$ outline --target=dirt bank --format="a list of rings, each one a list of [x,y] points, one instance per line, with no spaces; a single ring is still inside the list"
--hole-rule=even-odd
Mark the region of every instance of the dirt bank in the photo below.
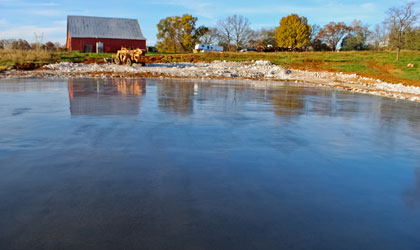
[[[365,93],[420,102],[420,87],[408,86],[401,84],[390,84],[377,79],[368,78],[355,74],[347,74],[339,72],[314,72],[302,70],[292,70],[291,72],[284,68],[273,64],[267,61],[255,61],[242,63],[234,62],[226,62],[216,61],[212,63],[153,63],[143,67],[139,65],[129,66],[125,66],[110,64],[98,64],[94,63],[88,64],[67,63],[49,64],[40,69],[31,71],[9,70],[0,73],[0,78],[43,77],[160,77],[185,78],[237,79],[235,80],[247,79],[256,80],[285,81],[302,82],[342,89],[361,93]]]

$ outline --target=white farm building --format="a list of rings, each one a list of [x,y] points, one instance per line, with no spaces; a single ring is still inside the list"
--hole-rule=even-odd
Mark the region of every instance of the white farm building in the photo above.
[[[195,46],[195,50],[203,52],[221,52],[223,51],[223,47],[221,46],[209,44],[196,44]]]

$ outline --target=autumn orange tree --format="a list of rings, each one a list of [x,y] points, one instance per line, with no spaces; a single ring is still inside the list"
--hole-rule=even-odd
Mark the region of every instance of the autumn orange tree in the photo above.
[[[311,36],[311,27],[308,23],[306,17],[300,17],[296,14],[292,14],[282,18],[280,22],[280,26],[276,28],[275,33],[275,39],[279,47],[302,47],[306,46],[310,44]]]
[[[324,26],[318,33],[317,38],[324,42],[326,44],[332,49],[330,50],[335,50],[337,49],[337,45],[340,41],[342,39],[352,30],[351,27],[342,22],[334,23],[336,22],[331,22],[328,24],[324,25]]]

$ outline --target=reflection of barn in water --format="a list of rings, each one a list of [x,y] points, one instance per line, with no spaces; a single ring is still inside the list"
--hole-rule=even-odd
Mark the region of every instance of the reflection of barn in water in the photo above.
[[[68,79],[68,88],[70,104],[70,110],[72,115],[134,115],[139,114],[141,96],[146,92],[146,84],[145,79],[99,79],[95,81],[83,79]]]

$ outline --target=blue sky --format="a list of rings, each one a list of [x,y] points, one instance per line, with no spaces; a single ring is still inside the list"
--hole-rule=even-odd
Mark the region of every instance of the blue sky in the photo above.
[[[240,0],[229,1],[213,0],[209,1],[185,0],[156,0],[146,1],[138,0],[116,1],[103,0],[99,1],[79,0],[48,0],[44,1],[26,0],[19,1],[13,0],[0,0],[0,39],[13,38],[23,38],[33,42],[35,33],[44,35],[44,42],[51,41],[65,43],[66,35],[66,15],[79,15],[134,18],[138,19],[142,30],[150,45],[156,43],[156,25],[160,19],[170,16],[188,13],[199,18],[198,25],[215,26],[218,20],[234,14],[242,15],[250,19],[252,29],[257,29],[277,26],[281,17],[296,13],[307,17],[310,24],[317,24],[322,25],[332,21],[341,21],[349,23],[356,18],[372,26],[382,21],[385,17],[385,12],[388,8],[404,4],[405,0],[375,0],[367,1],[353,0],[331,1],[311,0],[290,1],[276,0],[252,1]],[[419,11],[420,4],[416,5]]]

